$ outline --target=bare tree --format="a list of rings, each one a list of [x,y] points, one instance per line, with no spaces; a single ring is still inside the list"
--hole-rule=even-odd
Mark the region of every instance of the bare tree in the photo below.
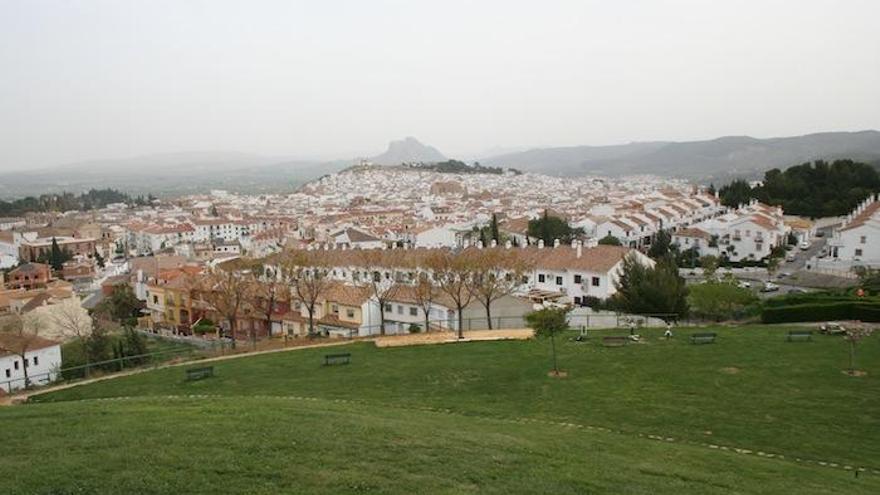
[[[304,306],[308,314],[308,333],[310,337],[314,336],[314,323],[316,306],[333,285],[333,281],[328,275],[328,269],[323,254],[318,251],[299,251],[283,257],[280,262],[281,269],[285,277],[290,283],[290,297]]]
[[[413,287],[413,292],[414,298],[417,304],[423,311],[425,320],[425,332],[428,332],[430,328],[430,312],[438,295],[438,289],[433,282],[429,274],[423,272],[419,274]]]
[[[267,334],[271,334],[272,316],[279,301],[286,299],[284,286],[270,280],[266,282],[257,282],[255,286],[255,291],[253,304],[255,308],[259,310],[264,319],[266,327]],[[256,329],[252,327],[251,334],[253,345],[256,346]]]
[[[873,332],[872,328],[860,325],[847,327],[845,333],[845,339],[849,342],[850,352],[850,367],[849,374],[855,376],[857,375],[857,371],[855,367],[855,356],[856,346],[861,340],[870,336]]]
[[[245,307],[253,298],[256,285],[255,278],[249,273],[244,273],[231,269],[218,269],[204,277],[202,290],[205,298],[209,305],[223,317],[228,323],[232,340],[232,348],[236,347],[238,319],[244,313]]]
[[[29,366],[29,359],[27,355],[39,342],[44,340],[39,335],[42,325],[40,318],[31,314],[17,314],[7,317],[0,327],[0,331],[7,333],[6,338],[0,340],[0,350],[14,354],[21,359],[24,378],[24,389],[30,388]]]
[[[434,279],[439,290],[448,297],[456,305],[458,324],[458,338],[463,339],[463,309],[468,306],[473,299],[474,292],[472,288],[473,271],[472,262],[467,257],[455,254],[449,251],[439,250],[428,258],[427,263],[433,274]]]
[[[380,324],[380,335],[385,335],[385,316],[386,306],[398,293],[400,286],[395,282],[394,278],[390,272],[385,272],[384,259],[383,251],[378,249],[370,249],[368,250],[362,250],[359,254],[359,260],[361,265],[369,274],[365,282],[370,291],[371,296],[376,300],[379,306]]]
[[[474,297],[485,307],[488,329],[492,329],[491,306],[495,301],[513,293],[521,284],[523,275],[529,268],[528,264],[520,259],[514,251],[499,249],[482,249],[468,253],[473,271],[471,287]]]
[[[78,339],[84,344],[85,340],[90,336],[93,328],[93,324],[92,319],[87,312],[81,305],[78,298],[74,296],[53,306],[53,310],[50,317],[52,321],[64,337]]]

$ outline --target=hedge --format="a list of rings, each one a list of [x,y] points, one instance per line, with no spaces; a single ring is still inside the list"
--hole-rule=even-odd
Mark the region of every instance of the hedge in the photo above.
[[[842,302],[876,304],[880,304],[880,299],[874,298],[857,298],[848,294],[817,293],[792,294],[771,298],[764,301],[765,307],[772,307],[787,306],[807,304],[824,304]]]
[[[772,307],[766,307],[763,311],[761,316],[764,323],[806,322],[812,321],[847,320],[859,320],[869,322],[880,322],[880,303],[849,301],[837,302],[800,304]]]

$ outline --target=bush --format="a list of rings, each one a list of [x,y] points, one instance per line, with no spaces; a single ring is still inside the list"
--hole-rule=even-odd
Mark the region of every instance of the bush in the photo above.
[[[864,302],[851,300],[820,303],[797,304],[784,306],[766,307],[762,313],[762,322],[769,323],[801,322],[812,321],[847,320],[859,320],[869,322],[880,322],[880,303],[874,302]]]
[[[410,334],[413,334],[420,333],[421,329],[421,327],[417,324],[413,323],[409,326],[408,330]]]

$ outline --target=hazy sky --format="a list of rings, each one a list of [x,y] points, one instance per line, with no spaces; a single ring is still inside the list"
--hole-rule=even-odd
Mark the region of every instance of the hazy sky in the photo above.
[[[0,171],[80,160],[188,150],[234,150],[274,155],[338,158],[379,153],[389,140],[412,135],[454,157],[499,147],[618,143],[639,140],[687,140],[739,134],[767,137],[822,131],[880,128],[880,1],[552,1],[332,1],[156,1],[0,0]]]

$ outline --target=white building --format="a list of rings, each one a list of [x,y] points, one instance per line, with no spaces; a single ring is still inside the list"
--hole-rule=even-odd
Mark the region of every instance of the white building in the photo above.
[[[22,348],[22,342],[16,333],[0,333],[0,390],[8,393],[25,387],[25,368],[26,368],[30,385],[42,385],[50,383],[57,379],[61,364],[61,347],[59,343],[39,337],[28,337],[27,350],[24,354],[24,360],[17,351]]]
[[[851,266],[863,265],[875,267],[880,265],[880,203],[875,195],[859,205],[853,212],[848,215],[847,219],[834,233],[829,242],[831,258],[837,262]]]

